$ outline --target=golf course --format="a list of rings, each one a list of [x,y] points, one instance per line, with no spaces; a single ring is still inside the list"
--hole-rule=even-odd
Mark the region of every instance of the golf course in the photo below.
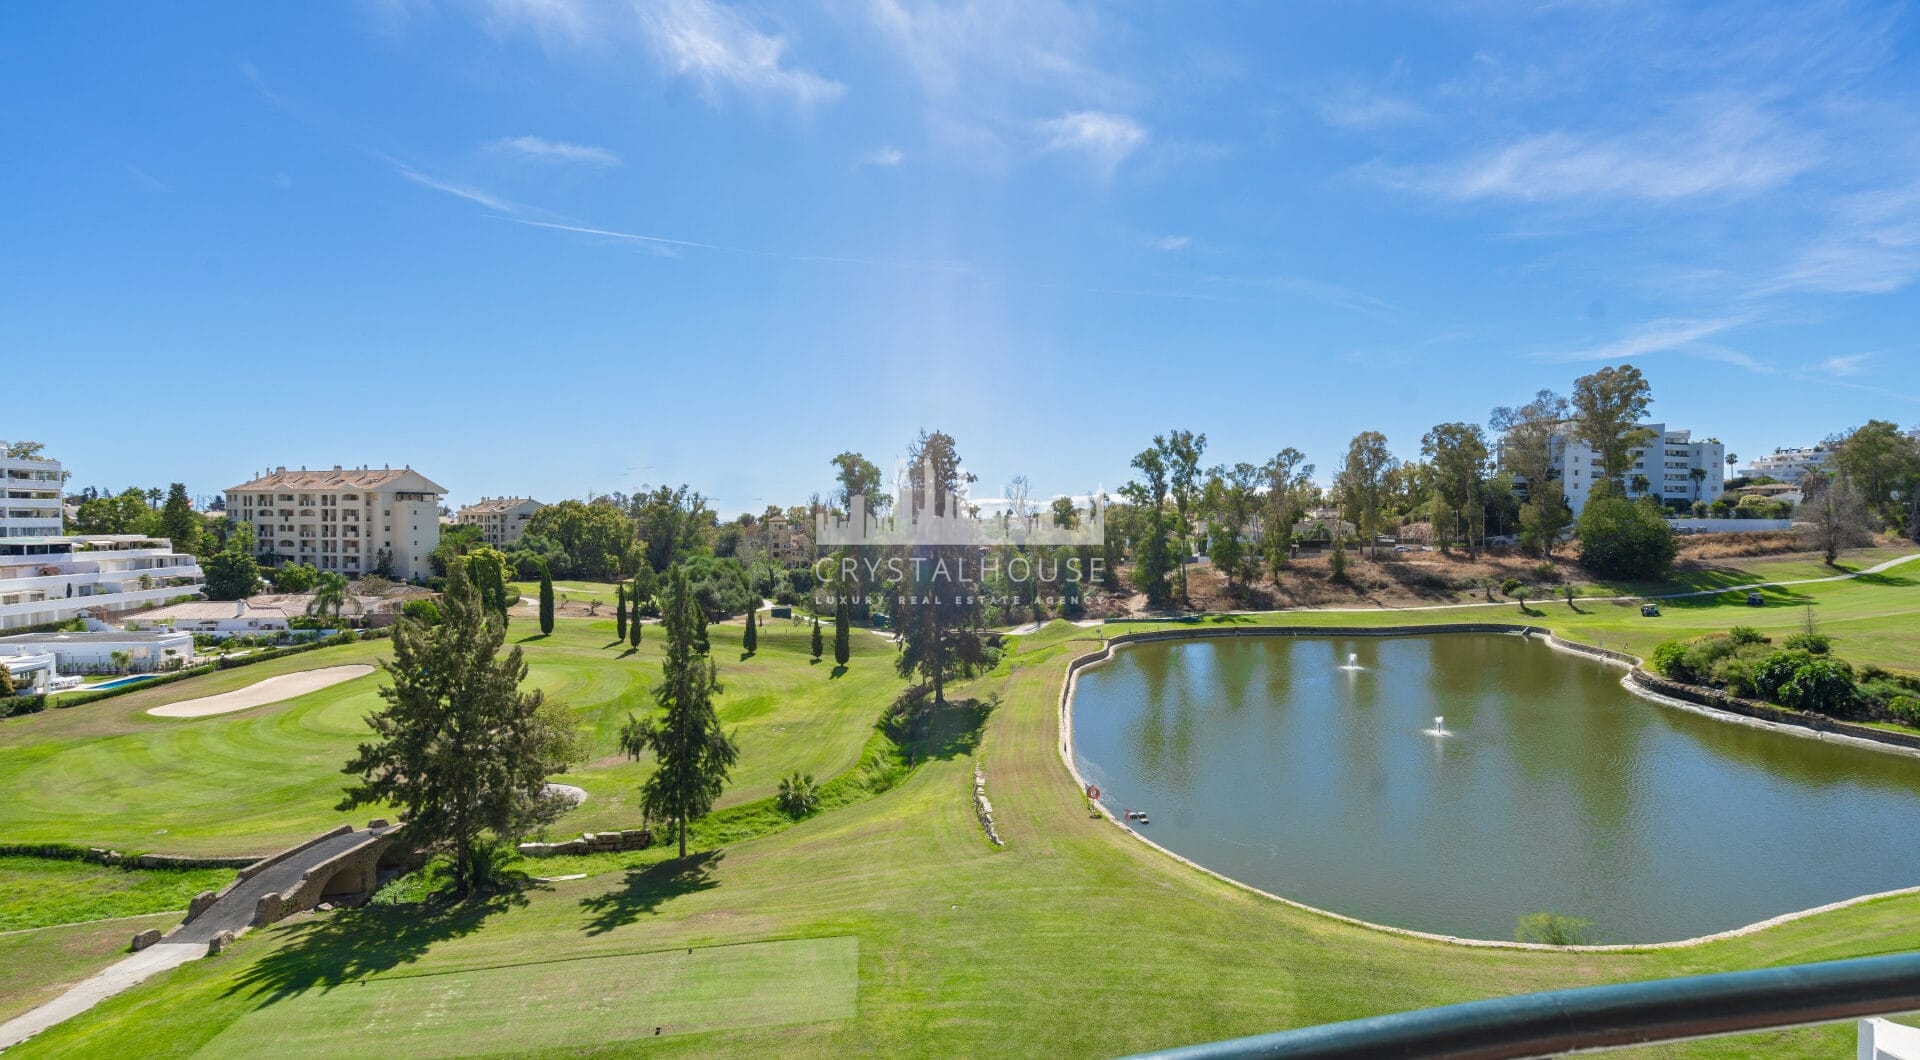
[[[514,895],[424,908],[391,901],[292,917],[246,934],[223,953],[165,972],[10,1050],[10,1056],[322,1056],[356,1048],[394,1055],[1112,1055],[1508,994],[1920,949],[1920,893],[1881,898],[1698,946],[1620,951],[1475,947],[1403,936],[1281,903],[1180,863],[1096,814],[1060,758],[1060,694],[1069,663],[1124,631],[1234,625],[1371,626],[1523,621],[1573,641],[1644,655],[1658,642],[1748,625],[1778,636],[1815,623],[1845,660],[1906,668],[1920,655],[1920,559],[1833,581],[1897,557],[1899,552],[1845,557],[1840,571],[1798,558],[1754,561],[1709,585],[1671,584],[1658,617],[1643,617],[1637,600],[1589,598],[1420,609],[1234,615],[1084,627],[1057,621],[1006,642],[993,669],[946,690],[950,703],[909,740],[876,725],[903,689],[890,640],[855,630],[848,666],[810,659],[807,625],[763,620],[755,653],[742,652],[739,620],[711,628],[721,687],[717,710],[740,753],[714,814],[696,824],[685,862],[665,843],[647,850],[523,860],[530,882]],[[363,739],[385,677],[379,670],[271,703],[201,717],[154,717],[153,708],[232,692],[284,674],[381,662],[386,641],[332,647],[0,723],[0,844],[56,843],[197,856],[264,855],[338,825],[343,765]],[[506,640],[526,652],[529,686],[570,709],[591,741],[589,761],[554,779],[589,793],[552,835],[640,826],[636,792],[650,765],[619,751],[620,725],[650,709],[663,640],[649,625],[637,650],[615,641],[611,618],[563,617],[546,638],[517,613]],[[32,924],[0,936],[0,1017],[19,1013],[122,956],[129,936],[179,919],[152,915],[165,882],[110,886],[77,867],[70,905],[0,858],[0,923]],[[1623,1055],[1832,1057],[1853,1048],[1850,1023],[1753,1037],[1705,1040]],[[780,781],[798,771],[823,785],[819,811],[796,821],[772,809]],[[975,770],[983,777],[1002,846],[989,841],[974,810]],[[1745,582],[1772,582],[1750,606]]]

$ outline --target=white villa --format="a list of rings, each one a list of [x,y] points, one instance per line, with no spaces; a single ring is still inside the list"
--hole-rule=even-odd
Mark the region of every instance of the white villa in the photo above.
[[[229,636],[283,633],[290,629],[288,612],[279,606],[256,606],[245,600],[230,601],[193,601],[176,604],[129,616],[125,623],[127,630],[165,630],[204,634],[224,639]]]
[[[1748,467],[1738,470],[1738,475],[1746,477],[1767,476],[1786,483],[1798,483],[1808,471],[1823,471],[1832,452],[1824,444],[1810,447],[1790,448],[1777,448],[1771,453],[1751,461]]]
[[[0,440],[0,478],[5,484],[4,506],[0,508],[0,537],[57,537],[63,533],[63,484],[66,476],[59,461],[37,456],[11,456],[9,443]]]
[[[61,673],[72,673],[140,672],[152,672],[191,664],[194,658],[192,633],[183,632],[134,632],[107,631],[78,633],[70,632],[20,634],[0,638],[0,658],[24,660],[52,654]]]
[[[289,470],[283,466],[225,491],[228,519],[253,526],[258,556],[303,563],[353,578],[387,569],[394,578],[423,581],[431,572],[428,557],[440,540],[439,504],[446,490],[411,468],[343,468],[337,464],[329,471]]]

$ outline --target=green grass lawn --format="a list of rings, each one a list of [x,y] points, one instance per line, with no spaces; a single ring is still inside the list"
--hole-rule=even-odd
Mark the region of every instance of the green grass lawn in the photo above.
[[[147,870],[114,867],[76,860],[60,860],[32,857],[0,857],[0,932],[171,911],[184,915],[191,898],[202,891],[217,891],[233,881],[237,873],[227,869]]]
[[[126,919],[0,932],[0,1022],[5,1022],[58,996],[68,987],[127,956],[132,936],[151,927],[165,931],[180,921],[179,913],[164,913]]]
[[[321,649],[66,709],[57,708],[0,724],[0,842],[55,841],[139,851],[232,855],[268,853],[336,825],[345,817],[334,810],[346,778],[338,771],[368,732],[363,718],[380,705],[378,672],[280,703],[214,717],[169,720],[144,713],[153,706],[231,690],[278,674],[355,662],[378,662],[389,650],[384,641]],[[737,647],[742,630],[739,622],[714,626],[711,634],[725,670],[719,713],[742,747],[740,765],[720,805],[765,799],[795,769],[825,780],[857,762],[874,722],[903,684],[891,672],[892,645],[876,637],[855,638],[853,664],[839,677],[830,659],[815,665],[808,657],[809,628],[776,621],[763,626],[758,655],[742,660]],[[568,705],[592,737],[593,761],[557,779],[586,788],[591,798],[557,825],[558,833],[637,825],[632,799],[651,762],[630,762],[617,753],[617,731],[628,715],[654,709],[649,692],[660,671],[660,632],[652,626],[637,653],[613,644],[612,620],[564,620],[551,637],[540,637],[531,619],[516,618],[507,637],[526,651],[530,686]]]
[[[448,909],[371,908],[326,916],[301,916],[246,936],[228,955],[179,968],[29,1042],[19,1054],[185,1056],[249,1035],[263,1049],[277,1036],[300,1042],[377,1014],[398,997],[472,1016],[404,1023],[405,1054],[629,1055],[1108,1055],[1492,996],[1573,986],[1920,949],[1920,896],[1893,897],[1692,949],[1619,953],[1562,953],[1480,949],[1416,940],[1333,920],[1254,896],[1182,865],[1086,814],[1085,802],[1059,758],[1057,697],[1068,658],[1097,647],[1107,630],[1055,625],[1019,641],[998,669],[957,691],[995,704],[977,753],[934,756],[890,790],[678,864],[650,850],[582,879],[537,886],[518,900]],[[837,1003],[832,970],[805,972],[823,999],[807,1022],[750,1023],[740,1012],[702,1013],[719,1023],[654,1038],[648,1016],[705,994],[660,971],[627,967],[607,977],[555,973],[555,961],[583,971],[591,961],[793,940],[856,940],[856,995],[850,1011]],[[1824,628],[1911,658],[1920,644],[1920,586],[1842,582],[1793,593],[1814,603]],[[1571,635],[1623,647],[1754,620],[1781,631],[1799,625],[1799,608],[1707,601],[1650,620],[1594,606],[1548,619]],[[1672,1045],[1653,1055],[1829,1057],[1851,1049],[1850,1023],[1748,1038]],[[788,666],[792,699],[872,719],[847,677],[818,689],[812,673]],[[487,998],[551,1029],[541,1042],[493,1036]],[[970,801],[974,763],[982,764],[1005,848],[985,842]],[[1446,612],[1326,616],[1339,622],[1450,621]],[[886,642],[870,638],[854,670],[885,667]],[[721,675],[734,692],[754,665],[726,660]],[[583,1006],[618,1028],[581,1028]],[[1465,609],[1456,617],[1504,618],[1511,609]],[[767,1007],[784,1012],[790,994],[771,989]],[[773,673],[763,694],[784,701]]]

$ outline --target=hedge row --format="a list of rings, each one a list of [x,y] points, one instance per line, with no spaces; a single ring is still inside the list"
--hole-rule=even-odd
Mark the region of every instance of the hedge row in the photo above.
[[[158,675],[149,680],[131,683],[104,690],[61,693],[55,693],[53,704],[62,710],[223,670],[251,665],[320,648],[352,643],[358,640],[380,639],[391,635],[391,627],[354,633],[343,632],[335,636],[297,645],[236,657],[221,656],[212,663],[201,664]]]

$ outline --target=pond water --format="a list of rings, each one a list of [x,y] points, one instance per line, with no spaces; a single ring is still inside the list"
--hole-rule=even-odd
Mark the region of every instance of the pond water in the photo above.
[[[1401,637],[1258,637],[1151,642],[1120,648],[1112,661],[1081,671],[1072,707],[1076,764],[1111,811],[1145,810],[1151,823],[1133,826],[1156,843],[1231,878],[1311,906],[1383,924],[1473,938],[1512,939],[1521,916],[1543,911],[1590,920],[1593,942],[1653,942],[1703,935],[1854,896],[1920,884],[1920,759],[1734,724],[1650,702],[1621,687],[1621,669],[1512,634],[1451,634]],[[1445,736],[1431,733],[1436,715],[1445,717]]]

